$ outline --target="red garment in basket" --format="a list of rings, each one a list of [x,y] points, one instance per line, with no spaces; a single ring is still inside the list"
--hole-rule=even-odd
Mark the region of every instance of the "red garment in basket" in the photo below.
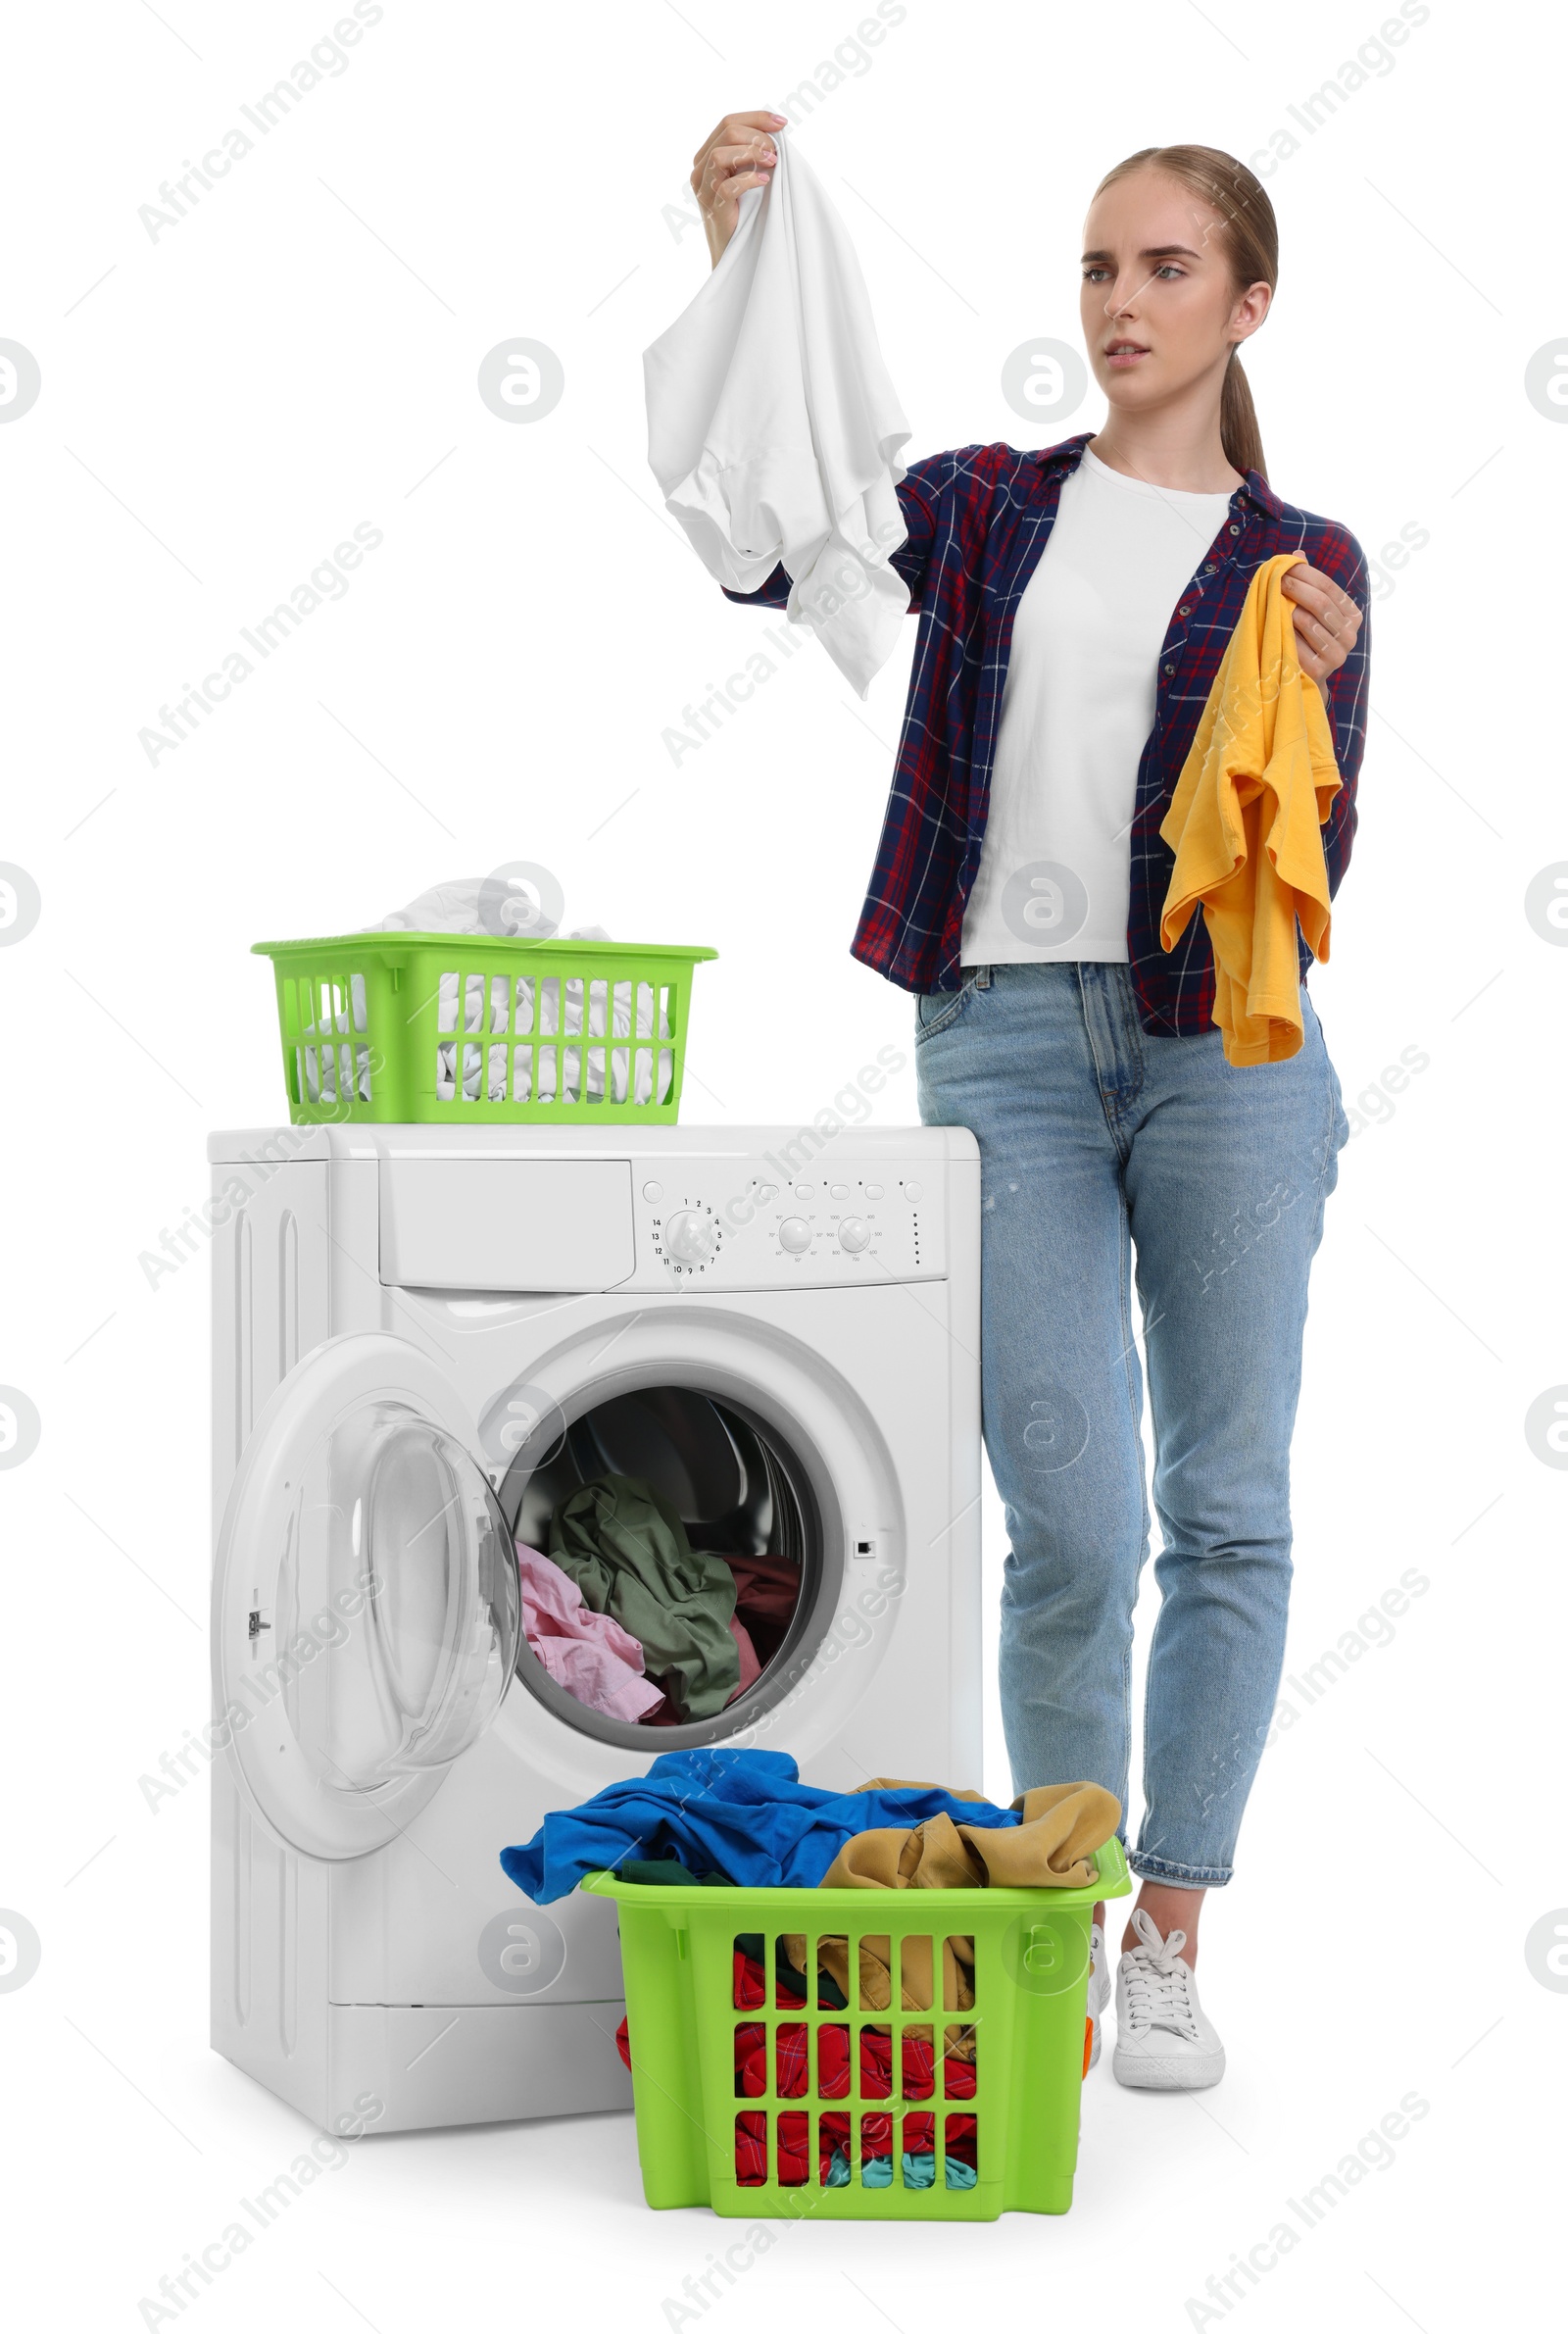
[[[736,2171],[738,2185],[760,2185],[767,2177],[766,2157],[766,2113],[755,2111],[745,2111],[736,2117]]]
[[[759,2008],[764,2006],[766,1993],[764,1973],[760,1964],[737,1950],[733,1956],[733,1979],[732,1998],[736,2008]],[[804,2003],[804,1992],[799,1999]]]
[[[804,2112],[782,2112],[777,2119],[775,2177],[782,2186],[809,2184],[808,2144],[809,2117]],[[764,2111],[742,2111],[736,2117],[735,2175],[739,2186],[761,2185],[767,2178],[767,2117]],[[848,2160],[852,2154],[850,2114],[829,2111],[819,2116],[817,2180],[825,2185],[835,2152]],[[946,2118],[945,2151],[956,2160],[977,2166],[974,2116],[954,2116]],[[935,2154],[938,2117],[928,2113],[904,2117],[903,2150],[907,2155]],[[892,2114],[861,2117],[861,2160],[892,2156]]]
[[[779,2098],[805,2098],[809,2091],[809,2032],[806,2026],[781,2024],[774,2029],[774,2089]],[[757,2098],[768,2091],[768,2028],[759,2020],[738,2025],[735,2036],[736,2096]],[[824,2022],[817,2029],[817,2098],[845,2098],[850,2093],[848,2025]],[[859,2036],[859,2086],[862,2099],[891,2097],[892,2035],[861,2028]],[[760,2184],[765,2177],[766,2116],[744,2111],[737,2118],[737,2184]],[[932,2044],[921,2034],[906,2031],[903,2046],[903,2094],[906,2099],[933,2097],[935,2070]],[[779,2163],[775,2176],[783,2184],[803,2184],[807,2178],[805,2118],[780,2115],[776,2135]],[[945,2153],[972,2165],[976,2162],[976,2117],[961,2114],[946,2116]],[[887,2113],[861,2116],[861,2159],[892,2156],[894,2119]],[[820,2118],[818,2178],[823,2180],[835,2147],[849,2155],[849,2116],[828,2114]],[[945,2056],[942,2062],[944,2098],[951,2100],[975,2096],[975,2062]],[[905,2117],[904,2152],[914,2154],[934,2150],[935,2116]]]
[[[802,2186],[809,2184],[808,2141],[809,2117],[804,2112],[781,2114],[778,2118],[776,2178],[781,2185]],[[766,2112],[746,2110],[736,2117],[736,2178],[740,2186],[761,2185],[767,2178]],[[824,2183],[835,2150],[849,2156],[849,2115],[828,2113],[820,2117],[817,2178]]]
[[[809,2029],[804,2024],[779,2024],[774,2031],[776,2093],[779,2098],[805,2098],[809,2092]],[[768,2029],[761,2020],[745,2020],[735,2028],[734,2061],[736,2097],[760,2097],[768,2089]],[[817,2028],[817,2098],[847,2098],[850,2090],[849,2022],[823,2021]],[[775,2177],[784,2185],[808,2185],[809,2117],[803,2113],[782,2113],[777,2117]],[[767,2179],[767,2114],[744,2109],[736,2117],[735,2157],[737,2185],[760,2185]],[[892,2036],[862,2025],[858,2034],[860,2098],[891,2098]],[[933,2099],[937,2072],[933,2044],[922,2032],[905,2030],[902,2054],[904,2099]],[[827,2111],[819,2117],[817,2180],[825,2181],[834,2151],[851,2156],[851,2115]],[[762,1966],[738,1951],[733,1957],[733,2000],[739,2008],[762,2008],[767,1996]],[[944,2117],[944,2153],[971,2165],[977,2164],[975,2115],[947,2113]],[[943,2100],[973,2099],[976,2085],[976,2063],[944,2054],[941,2063]],[[863,2160],[892,2155],[892,2113],[861,2115],[860,2154]],[[916,2155],[935,2151],[938,2115],[931,2113],[904,2117],[903,2152]],[[628,2022],[623,2016],[614,2038],[622,2061],[630,2068]]]
[[[732,1957],[732,2001],[736,2008],[761,2008],[766,2000],[765,1976],[760,1963],[737,1950]],[[781,1973],[777,1981],[779,2006],[805,2005],[804,1991],[794,1991]],[[616,2047],[623,2061],[630,2068],[628,2021],[624,2015],[615,2034]]]

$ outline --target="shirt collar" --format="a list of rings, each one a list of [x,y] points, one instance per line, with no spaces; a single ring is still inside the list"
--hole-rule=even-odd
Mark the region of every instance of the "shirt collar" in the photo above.
[[[1051,476],[1064,476],[1077,469],[1084,449],[1099,432],[1085,430],[1036,454],[1042,479]],[[1231,501],[1241,498],[1270,519],[1279,520],[1283,515],[1284,506],[1261,473],[1255,470],[1249,470],[1241,486],[1234,491]]]

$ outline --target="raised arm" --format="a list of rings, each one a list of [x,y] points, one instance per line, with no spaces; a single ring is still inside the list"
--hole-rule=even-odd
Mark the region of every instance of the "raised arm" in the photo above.
[[[690,179],[704,223],[711,265],[716,266],[736,229],[741,194],[769,183],[778,159],[772,132],[787,125],[787,119],[770,111],[726,114],[695,154]],[[891,564],[909,588],[911,613],[919,609],[934,531],[936,480],[920,474],[944,458],[913,466],[897,490],[907,539],[892,556]],[[724,587],[726,597],[746,605],[778,610],[787,604],[792,582],[780,565],[758,590],[746,595]]]
[[[695,154],[690,179],[703,221],[712,266],[716,266],[737,225],[740,194],[768,183],[778,156],[770,132],[787,124],[785,116],[761,111],[726,115]]]

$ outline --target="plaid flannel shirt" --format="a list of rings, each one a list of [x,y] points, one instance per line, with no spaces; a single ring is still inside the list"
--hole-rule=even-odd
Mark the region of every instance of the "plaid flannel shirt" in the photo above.
[[[980,861],[1003,693],[1015,610],[1051,536],[1062,484],[1095,433],[1086,431],[1041,451],[974,444],[914,463],[898,490],[908,537],[892,562],[908,586],[919,628],[887,814],[852,954],[902,987],[926,994],[959,985],[961,922]],[[1213,1026],[1214,970],[1204,919],[1195,914],[1173,953],[1162,951],[1157,930],[1174,857],[1157,833],[1255,570],[1273,555],[1293,550],[1338,583],[1363,612],[1356,643],[1324,691],[1342,784],[1322,835],[1331,896],[1345,873],[1356,825],[1356,787],[1364,741],[1369,651],[1368,570],[1360,545],[1345,526],[1283,503],[1258,472],[1250,471],[1174,611],[1159,657],[1154,723],[1141,757],[1132,828],[1128,950],[1140,1021],[1152,1033],[1202,1034]],[[752,605],[783,608],[791,586],[781,566],[757,593],[725,595]],[[1312,958],[1298,935],[1303,977]]]

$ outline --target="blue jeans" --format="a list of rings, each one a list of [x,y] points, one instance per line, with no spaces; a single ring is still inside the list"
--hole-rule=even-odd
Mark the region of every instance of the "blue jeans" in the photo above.
[[[917,998],[916,1053],[922,1120],[970,1127],[981,1147],[983,1189],[982,1389],[985,1442],[1008,1527],[1001,1633],[1001,1697],[1014,1787],[1091,1779],[1127,1802],[1130,1764],[1132,1614],[1150,1538],[1141,1421],[1143,1387],[1130,1309],[1134,1276],[1142,1312],[1154,1440],[1153,1494],[1164,1543],[1154,1566],[1161,1599],[1148,1664],[1144,1727],[1144,1819],[1130,1863],[1141,1875],[1180,1886],[1221,1885],[1231,1877],[1237,1832],[1274,1708],[1284,1652],[1291,1562],[1289,1453],[1298,1394],[1309,1268],[1348,1126],[1316,1014],[1302,989],[1303,1047],[1290,1062],[1231,1068],[1217,1030],[1200,1037],[1153,1036],[1140,1027],[1125,964],[1050,962],[965,968],[960,989]]]

